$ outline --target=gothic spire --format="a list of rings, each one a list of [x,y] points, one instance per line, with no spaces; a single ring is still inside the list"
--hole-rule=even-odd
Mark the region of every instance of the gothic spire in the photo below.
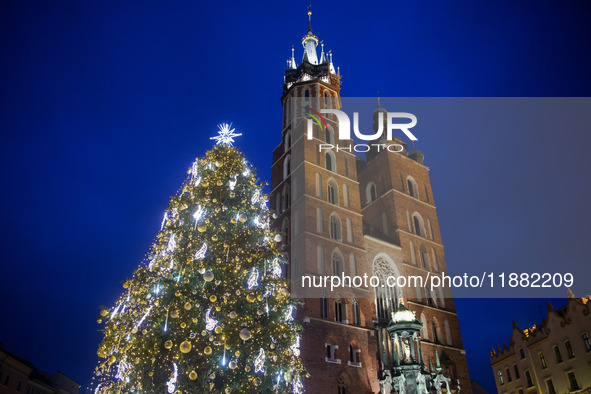
[[[302,42],[304,49],[303,61],[316,65],[318,64],[318,60],[317,55],[316,48],[318,45],[319,41],[317,36],[313,34],[311,24],[311,17],[312,13],[308,8],[309,25],[307,34],[303,37]]]

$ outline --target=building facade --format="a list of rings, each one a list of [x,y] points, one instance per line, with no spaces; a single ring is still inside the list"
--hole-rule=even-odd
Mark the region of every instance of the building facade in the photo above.
[[[428,288],[415,287],[341,288],[337,291],[296,288],[302,275],[318,278],[328,275],[374,275],[381,278],[442,273],[447,269],[428,168],[423,162],[423,154],[416,150],[409,151],[403,140],[394,139],[405,148],[402,152],[367,152],[365,160],[348,151],[319,151],[320,144],[334,144],[339,129],[335,118],[327,115],[324,127],[314,125],[312,139],[306,137],[306,120],[310,111],[325,108],[341,109],[340,74],[334,67],[331,53],[325,53],[309,22],[308,31],[302,41],[304,52],[301,63],[297,65],[294,49],[288,61],[281,100],[283,108],[282,141],[273,152],[270,206],[276,213],[275,228],[283,232],[289,267],[286,273],[292,280],[292,292],[297,295],[305,294],[298,316],[304,327],[301,356],[310,375],[305,384],[306,391],[313,393],[381,393],[380,381],[393,364],[393,354],[387,327],[400,302],[415,313],[422,324],[421,344],[426,366],[438,355],[443,373],[450,378],[451,391],[471,392],[470,379],[458,321],[451,292],[447,289],[430,292]],[[378,108],[374,114],[374,128],[379,126],[380,112],[385,113],[386,109]],[[353,141],[339,140],[337,144],[348,145]]]
[[[590,296],[581,298],[570,297],[564,307],[557,310],[548,301],[548,314],[541,324],[522,330],[513,321],[513,333],[508,345],[504,343],[492,351],[490,356],[497,387],[499,393],[554,393],[591,392],[591,327]]]
[[[0,342],[0,394],[43,394],[47,393],[68,394],[78,394],[80,385],[59,371],[53,374],[40,371],[30,362],[4,350]]]

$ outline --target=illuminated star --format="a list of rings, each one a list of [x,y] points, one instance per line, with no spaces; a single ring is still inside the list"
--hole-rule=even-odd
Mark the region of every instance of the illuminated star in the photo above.
[[[241,136],[242,134],[234,133],[235,129],[234,128],[230,129],[231,125],[226,123],[218,125],[219,130],[218,133],[219,135],[215,137],[211,137],[210,139],[215,139],[217,145],[223,144],[232,146],[232,144],[234,141],[234,137]]]

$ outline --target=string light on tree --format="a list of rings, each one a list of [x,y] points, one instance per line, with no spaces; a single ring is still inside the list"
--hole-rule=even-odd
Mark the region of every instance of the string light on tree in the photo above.
[[[298,302],[287,293],[288,283],[282,276],[283,252],[276,233],[269,228],[270,213],[266,204],[268,200],[256,178],[256,173],[232,143],[239,134],[229,124],[222,124],[215,139],[217,144],[203,158],[199,158],[189,167],[188,177],[165,211],[160,230],[143,264],[123,283],[124,291],[112,308],[102,307],[97,321],[103,325],[104,337],[97,352],[100,361],[96,368],[91,391],[101,394],[136,392],[186,394],[196,392],[259,392],[302,393],[302,381],[307,375],[299,358],[299,342],[301,327],[292,319]]]

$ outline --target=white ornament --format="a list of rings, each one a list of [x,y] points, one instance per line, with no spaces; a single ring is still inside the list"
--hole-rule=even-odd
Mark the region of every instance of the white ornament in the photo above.
[[[300,355],[300,339],[299,335],[296,339],[296,341],[292,346],[291,344],[290,348],[295,357],[299,357]]]
[[[272,269],[272,273],[275,278],[280,278],[282,274],[281,266],[280,266],[278,258],[275,258],[272,263],[271,267]]]
[[[216,327],[218,321],[210,317],[211,309],[210,307],[206,312],[206,317],[205,315],[206,323],[206,330],[211,331]]]
[[[258,279],[259,273],[257,269],[255,268],[253,268],[253,270],[247,282],[248,286],[248,289],[252,289],[254,287],[258,286]]]
[[[290,322],[293,321],[293,305],[289,305],[286,309],[285,314],[285,320],[286,322]]]
[[[195,260],[200,260],[204,258],[206,254],[208,248],[207,244],[204,243],[201,248],[197,251],[194,257]]]
[[[235,177],[230,178],[229,184],[230,190],[234,190],[235,187],[237,183],[237,175],[233,176]]]
[[[234,141],[234,137],[241,136],[242,134],[238,134],[234,133],[235,129],[230,129],[231,125],[226,123],[218,125],[219,130],[218,133],[219,135],[215,137],[211,137],[210,139],[217,140],[216,144],[219,145],[223,144],[231,146]]]
[[[264,372],[265,354],[263,348],[260,348],[259,353],[257,357],[254,362],[255,370],[255,372]]]
[[[259,203],[260,197],[260,191],[257,189],[251,199],[251,202],[254,206],[258,201]]]
[[[195,218],[195,223],[194,227],[196,226],[198,222],[206,212],[206,210],[200,205],[198,205],[197,211],[193,214],[194,220]]]
[[[173,375],[169,381],[167,383],[167,389],[168,393],[172,393],[171,394],[175,392],[176,382],[177,382],[178,372],[177,366],[176,364],[172,364],[174,365],[174,370]]]
[[[173,233],[172,232],[168,242],[166,251],[172,253],[173,253],[176,248],[175,234]]]

